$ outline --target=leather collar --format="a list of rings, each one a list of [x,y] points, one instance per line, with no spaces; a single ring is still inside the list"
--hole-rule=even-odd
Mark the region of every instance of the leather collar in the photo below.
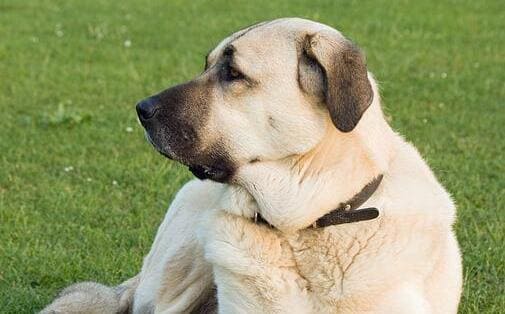
[[[349,200],[340,204],[337,208],[317,219],[309,228],[322,228],[334,225],[363,221],[374,219],[379,216],[379,210],[374,207],[358,209],[359,207],[371,197],[378,188],[384,176],[381,174],[365,185],[361,191],[356,194]],[[263,218],[260,214],[256,212],[254,218],[254,223],[263,223],[272,226],[270,223]]]

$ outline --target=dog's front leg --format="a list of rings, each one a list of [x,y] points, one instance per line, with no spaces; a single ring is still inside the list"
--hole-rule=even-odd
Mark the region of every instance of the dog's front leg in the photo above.
[[[200,309],[208,313],[214,312],[216,303],[212,300],[215,296],[212,265],[203,258],[203,246],[197,238],[200,229],[211,223],[205,219],[213,208],[225,208],[239,215],[249,215],[256,211],[256,204],[250,195],[242,188],[205,181],[194,180],[186,184],[179,192],[169,208],[165,218],[159,229],[150,252],[145,259],[140,276],[140,282],[135,294],[134,305],[134,313],[181,313],[196,312]]]
[[[205,224],[207,228],[200,236],[201,240],[204,245],[206,259],[213,264],[215,280],[218,288],[219,313],[307,313],[314,312],[305,281],[298,273],[291,249],[278,231],[264,225],[257,225],[252,220],[221,211],[215,211]]]
[[[203,259],[203,249],[196,237],[197,230],[201,216],[209,207],[217,206],[223,192],[224,186],[200,181],[191,181],[180,190],[171,205],[159,229],[151,249],[144,261],[140,275],[140,282],[135,294],[133,308],[135,313],[187,313],[192,311],[204,302],[212,291],[213,283],[212,266]]]

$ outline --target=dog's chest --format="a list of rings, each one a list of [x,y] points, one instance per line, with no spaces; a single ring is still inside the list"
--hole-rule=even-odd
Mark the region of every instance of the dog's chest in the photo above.
[[[381,248],[385,245],[385,233],[381,220],[371,222],[359,223],[329,227],[324,229],[307,229],[288,239],[292,249],[300,275],[307,280],[310,291],[330,304],[335,304],[344,298],[352,297],[358,291],[364,291],[370,283],[372,269],[387,261],[382,260]]]

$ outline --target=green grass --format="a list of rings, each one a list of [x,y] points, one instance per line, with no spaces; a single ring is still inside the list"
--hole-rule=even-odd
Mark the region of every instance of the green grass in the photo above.
[[[204,54],[223,37],[238,28],[262,20],[285,16],[300,16],[318,20],[336,27],[358,43],[367,53],[369,66],[381,84],[384,105],[393,125],[418,147],[457,202],[459,209],[457,232],[464,256],[465,284],[460,313],[503,313],[505,306],[505,130],[505,11],[502,1],[323,1],[117,1],[97,0],[75,1],[36,1],[0,0],[0,313],[28,313],[41,309],[64,285],[83,280],[94,280],[109,284],[115,284],[135,274],[149,248],[169,202],[183,182],[191,176],[183,168],[162,158],[144,141],[142,131],[136,122],[134,107],[136,101],[168,86],[188,79],[202,71]]]

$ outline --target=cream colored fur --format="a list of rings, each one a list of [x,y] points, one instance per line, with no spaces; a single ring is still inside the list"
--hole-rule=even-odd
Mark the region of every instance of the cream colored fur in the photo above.
[[[295,81],[297,61],[293,40],[299,32],[316,33],[337,49],[342,35],[325,25],[299,19],[281,19],[260,27],[237,39],[237,33],[226,39],[209,55],[210,67],[227,44],[233,42],[237,49],[237,62],[268,86],[246,96],[240,85],[225,93],[216,93],[216,103],[208,130],[211,137],[226,138],[229,151],[242,162],[231,184],[221,184],[208,181],[191,181],[181,189],[169,209],[136,282],[129,285],[133,298],[132,313],[189,313],[212,293],[213,284],[217,286],[220,313],[456,313],[461,292],[462,276],[460,252],[452,227],[455,219],[455,205],[415,148],[390,128],[383,115],[378,91],[374,78],[369,74],[374,93],[374,100],[352,132],[342,133],[334,127],[326,110],[301,92]],[[378,189],[362,207],[372,206],[381,209],[378,219],[316,229],[307,229],[314,221],[354,195],[380,173],[385,176]],[[94,313],[86,300],[71,305],[64,296],[51,305],[56,311],[59,303],[78,313]],[[259,211],[275,228],[255,224],[251,218]],[[275,128],[268,128],[267,116],[275,120]],[[106,290],[99,298],[112,298]],[[257,156],[258,162],[247,162]]]

